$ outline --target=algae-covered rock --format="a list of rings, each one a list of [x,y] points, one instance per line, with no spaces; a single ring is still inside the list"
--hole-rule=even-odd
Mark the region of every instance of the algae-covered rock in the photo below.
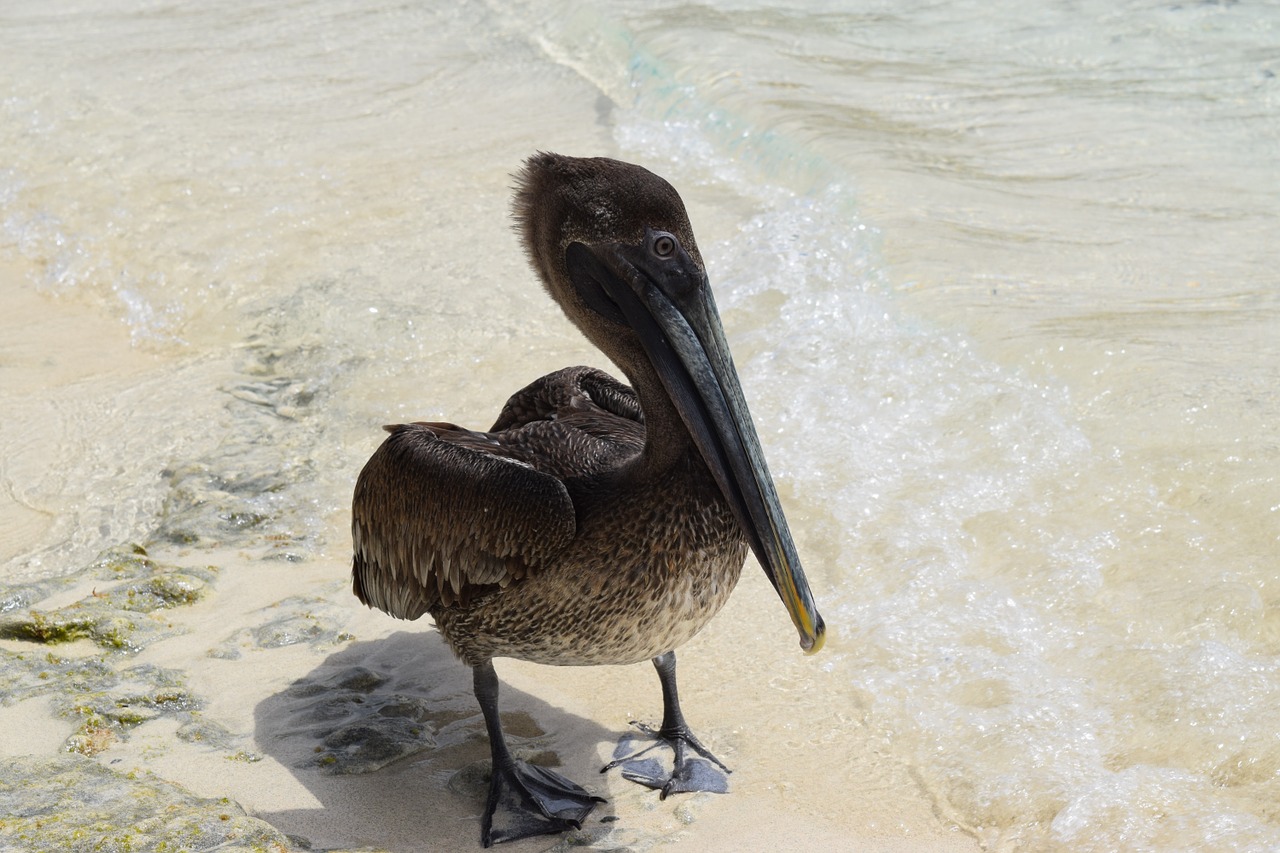
[[[232,800],[198,798],[178,786],[153,777],[119,774],[79,755],[52,758],[20,757],[0,764],[0,849],[39,851],[160,853],[164,851],[266,851],[282,853],[296,849],[285,835],[263,821],[249,816]]]
[[[216,572],[208,569],[182,569],[161,564],[151,559],[141,547],[134,545],[109,550],[100,556],[88,570],[88,576],[104,579],[103,589],[95,588],[81,600],[66,606],[50,610],[35,607],[56,588],[49,584],[7,591],[3,598],[4,608],[0,610],[0,638],[53,645],[87,639],[107,650],[134,653],[159,638],[172,635],[178,631],[159,612],[193,603],[203,597]]]
[[[108,594],[111,601],[122,609],[137,612],[151,613],[157,610],[192,604],[204,595],[205,581],[191,574],[176,571],[155,576],[139,583],[125,585]]]
[[[202,744],[230,752],[235,752],[239,743],[243,738],[236,735],[220,723],[206,719],[197,713],[193,713],[179,728],[176,733],[178,738],[186,742]]]
[[[182,672],[147,664],[121,668],[111,665],[122,660],[116,655],[76,659],[41,650],[26,654],[0,648],[0,700],[7,704],[46,694],[50,696],[50,707],[55,715],[72,721],[77,727],[65,744],[66,751],[94,756],[118,741],[128,740],[133,729],[154,720],[169,719],[178,723],[178,738],[232,754],[246,760],[257,760],[242,749],[243,738],[201,715],[203,701],[189,690]]]
[[[134,542],[110,548],[99,554],[90,568],[90,572],[96,576],[115,580],[150,576],[158,570],[159,566],[149,555],[144,547]]]
[[[118,681],[119,675],[106,661],[97,658],[81,659],[65,658],[39,647],[34,647],[31,652],[16,652],[0,647],[0,704],[16,703],[40,694],[94,691],[104,690]]]
[[[66,691],[54,698],[52,705],[58,715],[78,722],[78,728],[67,741],[66,750],[86,755],[94,755],[105,750],[115,741],[127,739],[130,731],[140,725],[164,717],[174,719],[184,726],[193,722],[203,703],[188,691],[182,673],[151,665],[141,665],[120,671],[114,681],[101,689],[90,691]],[[230,748],[230,744],[215,743],[209,745]]]
[[[105,648],[128,649],[130,636],[136,627],[135,623],[100,604],[83,606],[79,603],[55,612],[48,612],[32,609],[0,622],[0,638],[28,641],[50,645],[65,643],[87,638]]]

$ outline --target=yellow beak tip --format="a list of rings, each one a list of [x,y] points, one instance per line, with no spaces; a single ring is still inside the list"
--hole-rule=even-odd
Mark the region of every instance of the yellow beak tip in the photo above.
[[[807,637],[802,637],[801,641],[801,645],[806,655],[812,655],[818,653],[823,647],[825,643],[826,635],[825,625],[820,623],[811,640]]]

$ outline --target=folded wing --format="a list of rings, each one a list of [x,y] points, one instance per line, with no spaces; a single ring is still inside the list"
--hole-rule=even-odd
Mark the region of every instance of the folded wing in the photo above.
[[[568,368],[538,380],[510,398],[492,432],[483,433],[443,423],[415,423],[387,427],[390,435],[365,465],[357,481],[351,514],[354,548],[353,589],[362,602],[400,618],[413,619],[437,607],[465,606],[474,596],[507,588],[554,559],[576,535],[575,511],[565,479],[592,476],[641,451],[645,433],[633,391],[602,372],[587,368]]]

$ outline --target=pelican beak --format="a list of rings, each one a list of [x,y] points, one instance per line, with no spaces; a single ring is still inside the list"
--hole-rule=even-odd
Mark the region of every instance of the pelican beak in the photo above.
[[[704,271],[671,233],[648,229],[643,244],[570,245],[565,255],[571,279],[590,308],[633,328],[733,512],[759,562],[786,607],[799,634],[802,649],[814,654],[823,646],[826,628],[813,600],[755,430]]]

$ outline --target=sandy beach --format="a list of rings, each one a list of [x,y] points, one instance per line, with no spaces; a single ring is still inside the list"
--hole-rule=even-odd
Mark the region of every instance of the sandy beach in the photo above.
[[[268,824],[236,823],[218,843],[273,849],[432,851],[478,849],[488,745],[466,668],[457,663],[426,620],[405,624],[363,607],[349,592],[345,513],[331,519],[325,552],[302,562],[272,559],[270,544],[239,550],[181,548],[170,543],[125,548],[55,582],[9,585],[3,619],[6,699],[0,706],[0,752],[10,769],[0,776],[0,796],[13,815],[0,821],[0,842],[16,850],[88,849],[87,843],[146,850],[183,835],[172,814],[199,814],[204,799]],[[934,813],[929,797],[834,691],[829,703],[795,695],[801,671],[807,680],[824,662],[801,654],[782,608],[754,564],[725,611],[679,655],[686,714],[734,771],[729,795],[681,795],[662,802],[656,793],[599,771],[633,720],[656,722],[661,699],[652,667],[554,668],[500,660],[504,720],[518,751],[557,767],[605,799],[579,834],[510,843],[509,850],[596,849],[766,850],[779,846],[896,851],[977,849],[974,840]],[[30,462],[84,442],[111,442],[111,425],[92,421],[98,401],[76,389],[128,394],[173,370],[166,358],[134,349],[122,325],[73,303],[34,292],[27,271],[11,266],[4,269],[8,309],[0,320],[9,412],[23,399],[63,401],[39,418],[9,417],[1,431],[11,489],[2,505],[7,555],[23,554],[57,523],[51,509],[17,501]],[[409,703],[422,735],[397,744],[404,757],[387,759],[381,740],[360,729],[338,749],[356,753],[356,765],[337,776],[320,760],[333,752],[333,734],[377,723],[379,710]],[[154,578],[185,578],[193,592],[148,611],[98,606],[133,597]],[[57,766],[77,788],[110,791],[86,802],[74,792],[59,804],[33,803],[23,787],[40,785]],[[93,662],[105,671],[94,686],[80,682],[75,664]],[[353,692],[339,687],[355,673],[376,673],[375,683]],[[191,800],[154,796],[147,784],[176,784]],[[162,814],[170,815],[163,831],[139,831]],[[110,772],[90,785],[84,762]]]

